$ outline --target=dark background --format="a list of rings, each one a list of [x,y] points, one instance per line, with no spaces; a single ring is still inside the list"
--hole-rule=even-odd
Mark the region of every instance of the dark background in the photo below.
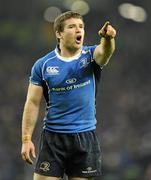
[[[150,79],[151,69],[150,41],[151,27],[150,17],[151,13],[150,9],[151,5],[151,1],[134,0],[129,2],[144,8],[147,14],[147,19],[143,22],[137,22],[130,19],[125,19],[119,14],[118,9],[120,4],[129,1],[121,0],[86,0],[91,10],[84,17],[86,28],[85,44],[91,45],[99,43],[99,38],[97,32],[107,19],[108,19],[117,30],[116,45],[116,50],[109,64],[102,70],[102,80],[99,87],[99,93],[97,97],[97,117],[98,123],[97,130],[101,140],[103,157],[102,162],[103,175],[101,180],[151,180],[151,83]],[[20,152],[21,150],[21,123],[22,115],[28,84],[28,79],[32,65],[39,58],[55,48],[56,43],[52,27],[53,24],[46,21],[43,16],[45,9],[51,6],[56,6],[63,12],[68,10],[64,5],[64,0],[33,0],[29,1],[15,0],[0,0],[0,180],[28,180],[32,179],[33,166],[28,165],[21,160]],[[38,143],[40,134],[39,130],[42,125],[42,119],[44,112],[44,103],[43,101],[38,123],[35,130],[33,139],[36,144]]]

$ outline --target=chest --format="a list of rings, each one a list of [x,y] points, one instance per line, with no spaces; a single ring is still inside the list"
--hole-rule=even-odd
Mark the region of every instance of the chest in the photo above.
[[[66,62],[59,60],[51,61],[46,63],[43,69],[43,77],[49,87],[64,87],[75,84],[81,83],[86,81],[90,79],[93,75],[93,71],[91,59],[89,56],[84,56],[86,57],[81,57],[80,59],[74,60],[70,62]]]

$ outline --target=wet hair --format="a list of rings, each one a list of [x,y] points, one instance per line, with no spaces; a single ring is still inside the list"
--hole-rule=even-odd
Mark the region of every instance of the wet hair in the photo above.
[[[61,14],[55,19],[54,24],[54,32],[58,31],[56,32],[62,32],[64,29],[64,21],[68,19],[73,18],[81,19],[83,22],[83,18],[79,13],[72,11],[68,11],[66,12]]]

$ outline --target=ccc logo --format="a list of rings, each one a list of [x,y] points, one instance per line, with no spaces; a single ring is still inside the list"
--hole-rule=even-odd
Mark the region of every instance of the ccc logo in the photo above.
[[[76,78],[74,78],[66,80],[67,85],[68,84],[72,84],[76,82],[77,81]]]

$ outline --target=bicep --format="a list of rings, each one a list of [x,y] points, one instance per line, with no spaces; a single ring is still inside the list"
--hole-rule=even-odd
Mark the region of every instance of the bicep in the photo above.
[[[26,101],[29,101],[35,104],[35,105],[39,105],[41,101],[43,93],[43,89],[42,86],[38,86],[31,83],[30,83],[28,88],[27,99]]]

